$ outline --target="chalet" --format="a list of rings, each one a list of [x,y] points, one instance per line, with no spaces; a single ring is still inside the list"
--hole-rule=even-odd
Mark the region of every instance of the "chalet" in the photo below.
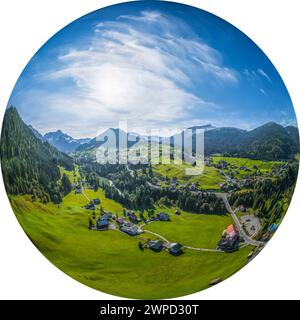
[[[119,229],[123,232],[129,234],[127,235],[135,236],[142,233],[144,232],[136,226],[135,225],[129,226],[124,225]]]
[[[235,243],[238,238],[239,234],[238,231],[233,224],[232,224],[228,226],[226,230],[226,238],[230,246],[231,246]]]
[[[132,223],[133,223],[137,224],[139,220],[138,219],[138,218],[134,212],[132,211],[127,211],[126,215]]]
[[[171,243],[169,246],[169,253],[174,255],[178,255],[182,253],[182,250],[183,246],[179,243]]]
[[[107,219],[103,219],[101,218],[97,220],[97,222],[96,226],[97,230],[108,230],[109,224],[109,220]]]
[[[240,205],[239,208],[240,211],[242,212],[246,212],[246,209],[244,205]]]
[[[154,251],[158,252],[162,250],[163,246],[163,242],[160,240],[149,240],[148,243],[148,248]]]
[[[111,212],[108,212],[104,214],[101,218],[102,219],[107,219],[108,220],[112,218],[112,216],[113,216]]]
[[[82,192],[82,187],[79,185],[78,184],[75,188],[75,194],[81,194]]]
[[[248,171],[246,172],[252,171],[250,169],[245,166],[241,166],[240,165],[239,170]]]
[[[196,189],[196,184],[194,183],[193,182],[190,189],[193,191],[197,190]]]
[[[221,161],[220,160],[216,166],[218,169],[227,169],[229,164],[230,163],[225,162],[227,161],[222,160]]]
[[[239,237],[239,233],[238,231],[233,224],[232,224],[228,226],[226,230],[223,231],[222,238],[219,242],[218,245],[219,248],[224,250],[232,248],[236,243]]]
[[[163,221],[170,221],[170,218],[168,214],[163,212],[161,212],[156,215],[156,216],[158,220]]]
[[[171,182],[171,184],[175,184],[176,185],[178,183],[178,179],[176,177],[172,177]]]
[[[84,207],[88,210],[95,210],[95,206],[93,202],[92,201],[87,205]]]
[[[101,204],[100,203],[100,199],[98,198],[96,198],[92,200],[95,205]]]

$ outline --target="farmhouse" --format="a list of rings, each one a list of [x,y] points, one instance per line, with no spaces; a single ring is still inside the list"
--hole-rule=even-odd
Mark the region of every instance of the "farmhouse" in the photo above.
[[[127,210],[126,215],[132,223],[133,223],[137,224],[138,222],[138,218],[134,212],[132,211],[128,211]]]
[[[92,200],[95,205],[96,203],[96,205],[100,204],[100,199],[96,198]]]
[[[154,251],[158,252],[162,250],[163,246],[163,242],[160,240],[151,240],[149,241],[148,242],[148,248]]]
[[[240,165],[239,170],[248,171],[249,173],[250,169],[245,166],[241,166]]]
[[[123,232],[128,234],[129,235],[133,236],[137,235],[141,233],[143,233],[143,231],[136,226],[135,225],[129,226],[124,225],[119,229]]]
[[[108,220],[112,218],[112,216],[113,216],[111,212],[108,212],[104,214],[101,218],[102,219],[107,219]]]
[[[240,205],[239,208],[240,211],[242,212],[246,212],[246,209],[244,205]]]
[[[96,226],[98,230],[107,230],[109,226],[109,220],[107,219],[103,219],[101,218],[97,220],[97,222]]]
[[[221,162],[220,160],[216,166],[216,168],[221,169],[228,169],[228,167],[229,163],[223,160],[221,160]]]
[[[179,243],[171,243],[169,246],[169,253],[174,255],[178,255],[182,253],[182,250],[183,246]]]
[[[166,213],[161,212],[157,214],[157,218],[161,221],[170,221],[170,218],[168,214]]]
[[[78,184],[75,188],[75,194],[81,194],[82,192],[82,187],[79,185]]]
[[[233,224],[232,224],[228,226],[226,230],[226,238],[229,243],[229,245],[231,245],[232,246],[238,238],[239,234],[238,231]]]
[[[95,206],[93,202],[94,201],[90,201],[90,203],[84,207],[88,210],[95,210]]]
[[[239,235],[239,233],[238,231],[233,224],[232,224],[228,226],[226,230],[223,231],[222,238],[218,244],[219,248],[224,249],[229,249],[233,247],[238,239]]]

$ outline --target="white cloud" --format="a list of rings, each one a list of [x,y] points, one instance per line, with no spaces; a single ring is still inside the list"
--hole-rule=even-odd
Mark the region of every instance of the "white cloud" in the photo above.
[[[266,95],[266,93],[264,89],[262,88],[260,88],[260,92],[264,95]]]
[[[268,74],[261,69],[260,68],[256,70],[251,70],[245,69],[243,72],[245,76],[246,76],[248,80],[254,83],[254,82],[258,82],[262,83],[262,80],[266,80],[271,83],[272,83],[272,81]]]
[[[271,78],[267,75],[267,73],[261,69],[258,69],[257,72],[259,74],[266,79],[271,83],[272,83],[272,82]]]
[[[59,57],[59,67],[44,76],[44,80],[56,81],[63,79],[68,79],[73,81],[75,85],[72,96],[58,93],[47,99],[48,106],[52,112],[61,113],[67,116],[69,129],[63,129],[75,135],[75,128],[78,124],[83,135],[90,135],[92,130],[98,130],[100,126],[110,126],[118,120],[129,120],[132,131],[149,127],[179,127],[180,123],[194,118],[194,111],[204,110],[209,112],[217,107],[212,101],[207,101],[201,97],[201,92],[196,91],[195,82],[209,84],[234,84],[238,82],[238,76],[237,72],[223,65],[221,53],[194,36],[190,38],[182,38],[175,28],[187,28],[186,25],[171,24],[168,18],[163,16],[158,12],[151,12],[147,11],[138,16],[121,16],[116,21],[102,22],[96,25],[88,49],[74,48],[70,49],[68,53]],[[133,23],[138,23],[142,28],[137,28]],[[83,123],[89,126],[85,129],[81,127]],[[155,33],[152,29],[151,24],[155,25]]]

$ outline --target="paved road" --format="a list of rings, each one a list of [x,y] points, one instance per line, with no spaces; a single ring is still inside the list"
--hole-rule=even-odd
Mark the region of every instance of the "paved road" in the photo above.
[[[265,244],[264,242],[258,241],[253,239],[247,235],[242,226],[238,218],[233,210],[230,205],[227,198],[227,194],[225,193],[215,193],[215,194],[217,197],[222,199],[224,203],[226,208],[230,214],[240,234],[245,240],[248,243],[255,246],[264,246]]]
[[[166,244],[168,244],[171,242],[159,234],[153,232],[148,230],[143,230],[145,233],[149,233],[154,235],[160,238],[166,242],[168,243]]]
[[[224,251],[216,249],[211,249],[201,248],[197,248],[189,246],[185,246],[183,247],[191,250],[199,251],[214,252],[223,252],[224,254]]]

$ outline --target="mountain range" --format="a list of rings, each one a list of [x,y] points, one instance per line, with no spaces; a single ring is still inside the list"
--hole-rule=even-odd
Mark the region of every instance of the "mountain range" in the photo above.
[[[289,126],[285,127],[275,122],[269,122],[250,131],[232,127],[223,127],[217,128],[210,125],[196,126],[188,128],[192,130],[193,145],[195,148],[196,129],[204,129],[204,145],[205,155],[220,154],[231,156],[246,157],[265,160],[281,160],[293,158],[299,151],[299,132],[297,127],[293,126]],[[105,131],[96,138],[90,139],[75,139],[60,130],[42,135],[31,126],[28,126],[36,137],[43,141],[46,141],[59,150],[66,153],[74,152],[78,152],[95,149],[107,141],[107,137],[113,132],[116,137],[116,145],[119,146],[119,137],[128,141],[129,148],[139,141],[148,142],[148,136],[139,136],[134,133],[127,133],[120,129],[111,128]],[[165,137],[155,137],[154,141],[162,141],[163,144],[169,139]],[[171,146],[174,146],[176,134],[169,138]],[[183,136],[183,131],[176,136]]]
[[[206,156],[214,154],[221,154],[229,156],[246,157],[265,160],[281,160],[293,158],[299,151],[299,132],[297,127],[291,126],[285,127],[274,122],[269,122],[250,131],[232,127],[225,127],[217,128],[210,126],[200,126],[190,127],[192,134],[193,149],[195,150],[195,146],[197,129],[204,129],[204,148]],[[106,131],[100,135],[101,139],[94,138],[87,143],[79,146],[76,151],[91,150],[103,144],[108,131]],[[177,147],[175,143],[181,135],[183,141],[184,130],[182,132],[169,138],[163,137],[155,137],[154,142],[161,141],[164,143],[170,141],[171,146]],[[123,131],[120,131],[121,136],[135,137],[136,141],[140,140],[133,134],[127,134]],[[128,145],[128,148],[135,144],[134,139],[129,139],[132,140]],[[140,139],[147,142],[147,137],[141,135]],[[117,134],[119,129],[113,129]],[[118,145],[118,133],[117,136],[117,147]]]
[[[35,128],[30,125],[28,127],[30,128],[36,137],[43,141],[46,141],[55,147],[60,151],[61,151],[65,153],[69,153],[75,151],[80,145],[88,143],[91,139],[89,138],[85,138],[77,139],[73,138],[69,135],[59,130],[53,132],[49,132],[44,135],[38,132]]]

